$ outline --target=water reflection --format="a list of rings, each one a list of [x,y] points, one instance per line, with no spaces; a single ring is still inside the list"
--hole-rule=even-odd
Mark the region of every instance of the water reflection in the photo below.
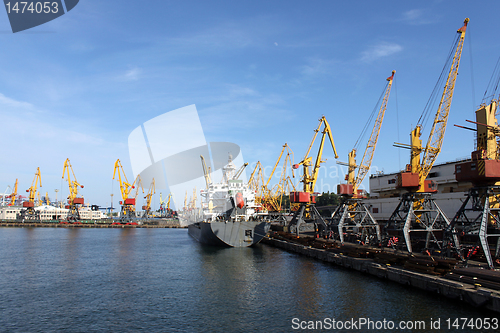
[[[492,316],[490,313],[479,311],[445,299],[349,270],[340,268],[261,244],[253,248],[216,248],[202,246],[189,237],[186,230],[109,229],[0,229],[0,248],[2,255],[0,262],[0,331],[101,331],[122,332],[149,331],[182,332],[247,332],[266,331],[291,332],[292,319],[319,320],[329,317],[344,320],[363,317],[375,320],[427,320],[431,318]]]

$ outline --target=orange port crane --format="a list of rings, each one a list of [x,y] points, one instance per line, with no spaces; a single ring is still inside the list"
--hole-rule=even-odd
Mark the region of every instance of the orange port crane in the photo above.
[[[340,164],[348,166],[348,173],[346,176],[347,184],[338,184],[338,194],[341,195],[341,201],[336,210],[332,214],[331,227],[337,227],[340,240],[344,244],[344,234],[358,234],[364,244],[370,243],[376,236],[379,243],[381,240],[381,236],[379,224],[375,220],[367,208],[360,199],[364,197],[358,189],[371,168],[373,158],[378,139],[388,102],[395,73],[394,69],[391,76],[386,79],[387,83],[382,93],[380,106],[373,128],[360,164],[358,166],[355,161],[356,153],[355,147],[348,155],[348,163],[336,162]],[[371,122],[377,108],[375,108],[372,115],[369,119],[365,128],[366,129]],[[356,169],[359,170],[355,176]]]
[[[29,192],[28,201],[23,201],[23,206],[25,209],[21,211],[20,217],[23,221],[27,219],[30,220],[40,220],[40,213],[34,210],[38,186],[42,187],[41,179],[41,175],[40,168],[38,167],[33,180],[30,188],[25,192]]]
[[[316,232],[325,232],[328,226],[323,218],[316,209],[315,204],[314,188],[318,178],[318,174],[321,164],[327,161],[322,159],[326,137],[329,138],[334,154],[335,158],[338,158],[330,126],[324,115],[319,121],[318,127],[314,130],[314,134],[308,149],[302,161],[292,167],[296,169],[303,165],[303,175],[301,181],[303,184],[303,192],[290,192],[290,200],[291,204],[296,203],[300,205],[298,209],[294,214],[288,226],[290,232],[294,232],[299,236],[301,231],[310,230],[312,226]],[[314,164],[312,164],[312,156],[309,155],[319,132],[323,125],[322,135],[316,159]]]
[[[466,30],[470,19],[466,18],[462,27],[457,30],[457,35],[446,63],[450,64],[447,77],[446,74],[446,64],[430,99],[415,128],[411,133],[411,145],[396,143],[394,146],[411,149],[410,163],[404,171],[397,175],[397,188],[405,189],[409,192],[403,194],[398,205],[385,226],[386,240],[392,239],[402,232],[404,237],[404,244],[409,252],[414,252],[410,234],[414,234],[415,242],[422,244],[420,251],[432,248],[442,249],[442,238],[437,236],[450,225],[450,222],[435,202],[430,194],[437,192],[436,184],[432,181],[426,179],[441,149],[444,137],[460,62]],[[437,94],[443,83],[444,89],[434,119],[426,146],[423,149],[421,137],[423,124],[430,114],[431,102]],[[402,243],[396,244],[391,246],[397,246],[401,247]]]
[[[84,205],[84,198],[78,196],[78,188],[84,188],[84,186],[78,183],[71,164],[69,158],[67,158],[64,163],[62,178],[67,180],[69,188],[68,203],[65,208],[69,209],[67,217],[67,221],[75,221],[80,220],[80,216],[79,211],[80,207]]]
[[[118,181],[120,185],[120,189],[121,193],[122,201],[119,202],[121,206],[120,221],[123,223],[130,222],[135,216],[135,209],[136,199],[130,196],[131,190],[135,188],[135,181],[131,185],[127,179],[121,163],[119,159],[115,163],[114,168],[113,181],[118,174]]]

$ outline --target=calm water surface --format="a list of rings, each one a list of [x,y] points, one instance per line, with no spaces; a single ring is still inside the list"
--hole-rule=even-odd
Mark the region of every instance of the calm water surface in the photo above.
[[[446,318],[469,317],[491,317],[495,314],[477,310],[468,306],[356,272],[336,267],[263,245],[252,248],[214,248],[202,246],[188,236],[186,229],[110,229],[0,228],[0,332],[295,332],[292,321],[322,321],[327,318],[345,321],[355,318],[367,318],[373,321],[389,320],[394,322],[423,320],[427,323],[426,329],[418,332],[437,332],[428,326],[429,320],[441,318],[441,326]],[[373,332],[374,330],[343,330],[342,332]]]

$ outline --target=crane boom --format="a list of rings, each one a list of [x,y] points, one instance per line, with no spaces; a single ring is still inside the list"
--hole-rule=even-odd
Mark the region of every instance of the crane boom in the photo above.
[[[14,206],[15,204],[15,202],[18,190],[18,180],[17,178],[14,186],[14,190],[12,191],[10,199],[11,199],[10,206]]]
[[[123,170],[123,168],[119,159],[117,159],[114,166],[114,170],[113,179],[115,179],[117,172],[118,174],[118,180],[120,184],[121,195],[123,200],[127,200],[132,189],[135,188],[135,180],[133,184],[129,183]],[[123,175],[123,181],[122,178],[122,173]]]
[[[249,163],[244,163],[236,172],[232,179],[235,180],[239,178],[248,164]]]
[[[210,167],[207,167],[204,157],[201,154],[200,157],[202,162],[202,166],[207,188],[208,189],[210,184],[212,183],[211,177],[210,175],[211,171]]]
[[[262,173],[262,166],[259,160],[256,164],[256,166],[251,174],[251,175],[249,179],[248,184],[249,187],[257,192],[258,187],[259,187],[258,182],[259,174],[261,177],[259,178],[263,178]],[[255,178],[256,172],[257,174],[257,178]],[[254,187],[254,183],[258,185],[256,185]]]
[[[445,132],[451,104],[460,62],[466,30],[469,20],[470,19],[466,18],[462,27],[456,31],[460,34],[454,56],[449,72],[441,99],[435,117],[424,152],[424,155],[420,164],[419,177],[420,183],[420,187],[419,191],[424,191],[424,182],[428,175],[439,153],[440,153]]]
[[[319,124],[316,130],[314,130],[315,134],[314,134],[311,142],[303,160],[299,163],[293,166],[295,169],[302,165],[304,166],[304,173],[302,181],[304,184],[304,192],[313,193],[314,191],[315,184],[317,180],[320,165],[323,161],[321,159],[323,153],[325,140],[326,135],[328,135],[335,157],[338,158],[333,138],[331,133],[331,129],[329,124],[324,116],[319,120]],[[309,168],[314,165],[311,165],[312,157],[309,157],[309,154],[313,146],[318,133],[320,131],[322,124],[324,127],[318,152],[314,166],[312,170]]]
[[[269,187],[268,186],[272,177],[273,176],[276,169],[279,164],[280,161],[283,154],[285,150],[285,149],[289,149],[289,147],[286,142],[283,146],[282,150],[279,157],[278,158],[276,162],[272,171],[271,172],[265,185],[265,187]]]
[[[394,69],[391,76],[386,79],[388,82],[385,92],[375,123],[362,159],[358,167],[358,173],[353,183],[353,194],[356,195],[359,187],[364,179],[366,175],[369,171],[371,166],[373,157],[384,116],[386,110],[389,97],[394,77],[396,71]]]
[[[63,180],[66,177],[69,187],[69,192],[68,201],[70,205],[72,205],[78,194],[78,187],[79,187],[83,188],[84,186],[78,183],[71,165],[69,158],[67,158],[64,163],[62,178]],[[77,202],[83,204],[83,201],[79,200],[81,201]],[[73,179],[71,178],[71,174],[73,175]],[[70,171],[71,169],[71,173],[70,175]]]
[[[147,194],[144,198],[146,199],[146,204],[144,208],[143,206],[143,210],[149,212],[151,208],[151,201],[152,197],[155,193],[155,181],[153,177],[149,190]]]
[[[319,124],[303,160],[297,164],[293,165],[293,169],[297,169],[301,165],[303,165],[303,176],[301,181],[304,183],[303,192],[290,192],[290,203],[299,205],[288,225],[289,231],[296,232],[298,237],[299,236],[302,223],[307,223],[311,226],[314,226],[315,230],[320,231],[315,227],[318,226],[324,231],[328,227],[325,220],[318,211],[315,206],[314,188],[317,181],[320,164],[326,161],[321,160],[324,148],[325,140],[327,134],[330,141],[336,159],[338,158],[329,123],[324,116],[319,120]],[[322,125],[324,126],[318,152],[313,167],[312,159],[309,155],[318,133]]]
[[[39,184],[40,187],[42,187],[41,179],[41,175],[40,168],[38,167],[33,180],[32,183],[31,187],[26,191],[29,192],[29,201],[30,203],[34,203],[35,201],[38,184]]]
[[[142,193],[144,194],[144,187],[142,181],[142,177],[141,179],[140,174],[138,174],[133,184],[136,190],[134,198],[137,200],[137,198],[139,194],[139,190],[142,189]]]

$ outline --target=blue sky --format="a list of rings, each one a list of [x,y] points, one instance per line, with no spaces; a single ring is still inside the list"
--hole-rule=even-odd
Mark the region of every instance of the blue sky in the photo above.
[[[92,203],[108,207],[112,191],[116,208],[119,194],[118,182],[112,180],[114,162],[119,157],[128,176],[132,178],[127,141],[132,130],[146,121],[168,111],[195,104],[208,142],[227,141],[240,145],[246,162],[273,165],[286,141],[295,153],[295,163],[301,160],[321,116],[325,115],[332,128],[339,159],[345,161],[376,103],[392,70],[397,72],[372,166],[387,173],[399,171],[409,160],[409,152],[392,147],[394,141],[409,143],[409,134],[421,114],[441,71],[456,33],[466,17],[470,19],[446,135],[438,163],[469,156],[474,147],[473,133],[453,126],[473,118],[500,53],[500,45],[497,41],[499,2],[483,1],[481,6],[465,1],[178,1],[82,0],[72,11],[49,23],[15,34],[11,32],[6,12],[0,13],[0,109],[4,141],[1,149],[0,192],[19,179],[19,193],[30,187],[37,167],[42,170],[42,193],[54,199],[56,189],[67,195],[67,183],[61,180],[64,159],[69,158],[79,182],[85,186],[81,193]],[[323,165],[328,174],[319,184],[317,190],[334,190],[346,171],[335,164],[331,148],[326,148],[324,157],[329,160]],[[424,128],[424,144],[428,135]]]

